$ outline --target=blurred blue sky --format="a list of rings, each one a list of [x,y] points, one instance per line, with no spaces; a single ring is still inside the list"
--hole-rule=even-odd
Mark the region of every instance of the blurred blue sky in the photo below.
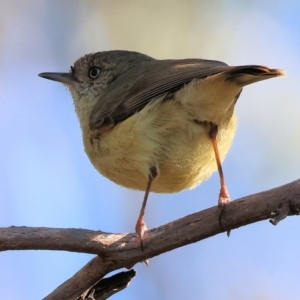
[[[144,193],[127,190],[112,183],[97,173],[89,162],[83,150],[80,130],[69,93],[62,85],[39,78],[38,73],[49,71],[68,71],[75,60],[86,53],[116,49],[136,50],[157,58],[187,58],[194,57],[221,60],[231,65],[260,64],[287,69],[287,77],[265,81],[245,88],[237,104],[239,127],[232,147],[224,163],[224,170],[229,191],[233,199],[281,185],[299,178],[300,120],[300,2],[291,0],[197,1],[152,0],[148,1],[10,0],[0,0],[0,132],[1,140],[0,155],[0,228],[13,225],[98,229],[110,232],[133,232]],[[137,276],[127,289],[116,295],[113,299],[146,299],[176,300],[183,299],[260,300],[299,299],[298,293],[300,273],[300,218],[290,217],[275,227],[265,221],[234,230],[228,239],[225,233],[151,259],[148,269],[144,264],[135,265]],[[93,257],[92,255],[49,251],[0,252],[0,293],[2,299],[41,299],[72,275]],[[151,194],[146,213],[147,226],[151,228],[199,210],[216,205],[219,189],[218,176],[216,174],[198,188],[171,195]]]

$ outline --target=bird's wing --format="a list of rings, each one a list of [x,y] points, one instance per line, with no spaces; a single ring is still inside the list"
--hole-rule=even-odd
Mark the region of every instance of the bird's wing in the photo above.
[[[90,116],[90,128],[104,131],[112,127],[119,122],[124,120],[142,109],[150,102],[161,96],[175,92],[194,79],[200,79],[221,72],[225,71],[232,67],[227,66],[224,62],[198,59],[186,59],[182,60],[155,60],[143,63],[125,73],[112,83],[108,90],[99,100],[93,109]]]
[[[222,62],[209,60],[195,59],[185,59],[183,60],[154,60],[141,63],[136,67],[124,73],[110,85],[107,91],[99,100],[93,109],[90,116],[90,128],[99,130],[101,132],[111,128],[118,123],[126,119],[142,109],[150,102],[162,96],[167,96],[177,91],[194,79],[201,79],[219,73],[226,73],[228,78],[237,81],[243,73],[251,74],[255,77],[261,73],[265,75],[269,68],[258,66],[245,66],[231,67]],[[247,77],[245,81],[253,80]],[[248,84],[242,82],[241,85]]]

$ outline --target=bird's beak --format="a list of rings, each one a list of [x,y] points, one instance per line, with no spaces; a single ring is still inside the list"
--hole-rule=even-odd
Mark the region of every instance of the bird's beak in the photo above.
[[[72,74],[68,73],[41,73],[37,76],[51,80],[60,82],[67,85],[72,85],[77,81],[73,76]]]

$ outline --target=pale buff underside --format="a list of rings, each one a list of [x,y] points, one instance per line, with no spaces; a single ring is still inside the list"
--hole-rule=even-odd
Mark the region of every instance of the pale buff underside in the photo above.
[[[151,191],[161,193],[170,193],[197,186],[211,175],[217,168],[213,147],[207,131],[204,126],[194,121],[209,121],[217,124],[219,132],[217,139],[220,156],[223,160],[232,142],[236,127],[236,118],[233,112],[235,97],[241,89],[233,83],[225,82],[222,73],[204,80],[194,81],[176,93],[175,98],[164,103],[160,100],[153,101],[142,110],[114,127],[114,128],[103,133],[91,143],[92,134],[88,128],[87,123],[88,110],[80,119],[86,152],[95,168],[103,175],[114,182],[125,187],[140,190],[145,190],[148,182],[149,167],[155,165],[160,173],[151,186]],[[80,100],[76,110],[80,111]]]

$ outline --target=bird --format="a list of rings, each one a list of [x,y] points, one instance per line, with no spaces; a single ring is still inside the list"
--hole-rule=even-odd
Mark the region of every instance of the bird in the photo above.
[[[67,73],[56,73],[48,72],[39,74],[40,77],[56,81],[65,85],[71,93],[82,132],[85,151],[94,167],[104,176],[117,184],[130,189],[144,191],[144,197],[135,228],[143,250],[144,235],[147,228],[144,218],[147,200],[150,192],[163,193],[174,193],[194,188],[211,176],[214,171],[218,170],[220,182],[220,190],[218,199],[219,223],[222,228],[221,216],[230,199],[222,169],[222,163],[232,143],[237,125],[237,119],[233,110],[244,86],[263,80],[286,75],[283,69],[273,69],[260,65],[230,66],[221,61],[201,59],[167,59],[159,60],[138,52],[121,50],[112,50],[86,54],[77,60]]]

